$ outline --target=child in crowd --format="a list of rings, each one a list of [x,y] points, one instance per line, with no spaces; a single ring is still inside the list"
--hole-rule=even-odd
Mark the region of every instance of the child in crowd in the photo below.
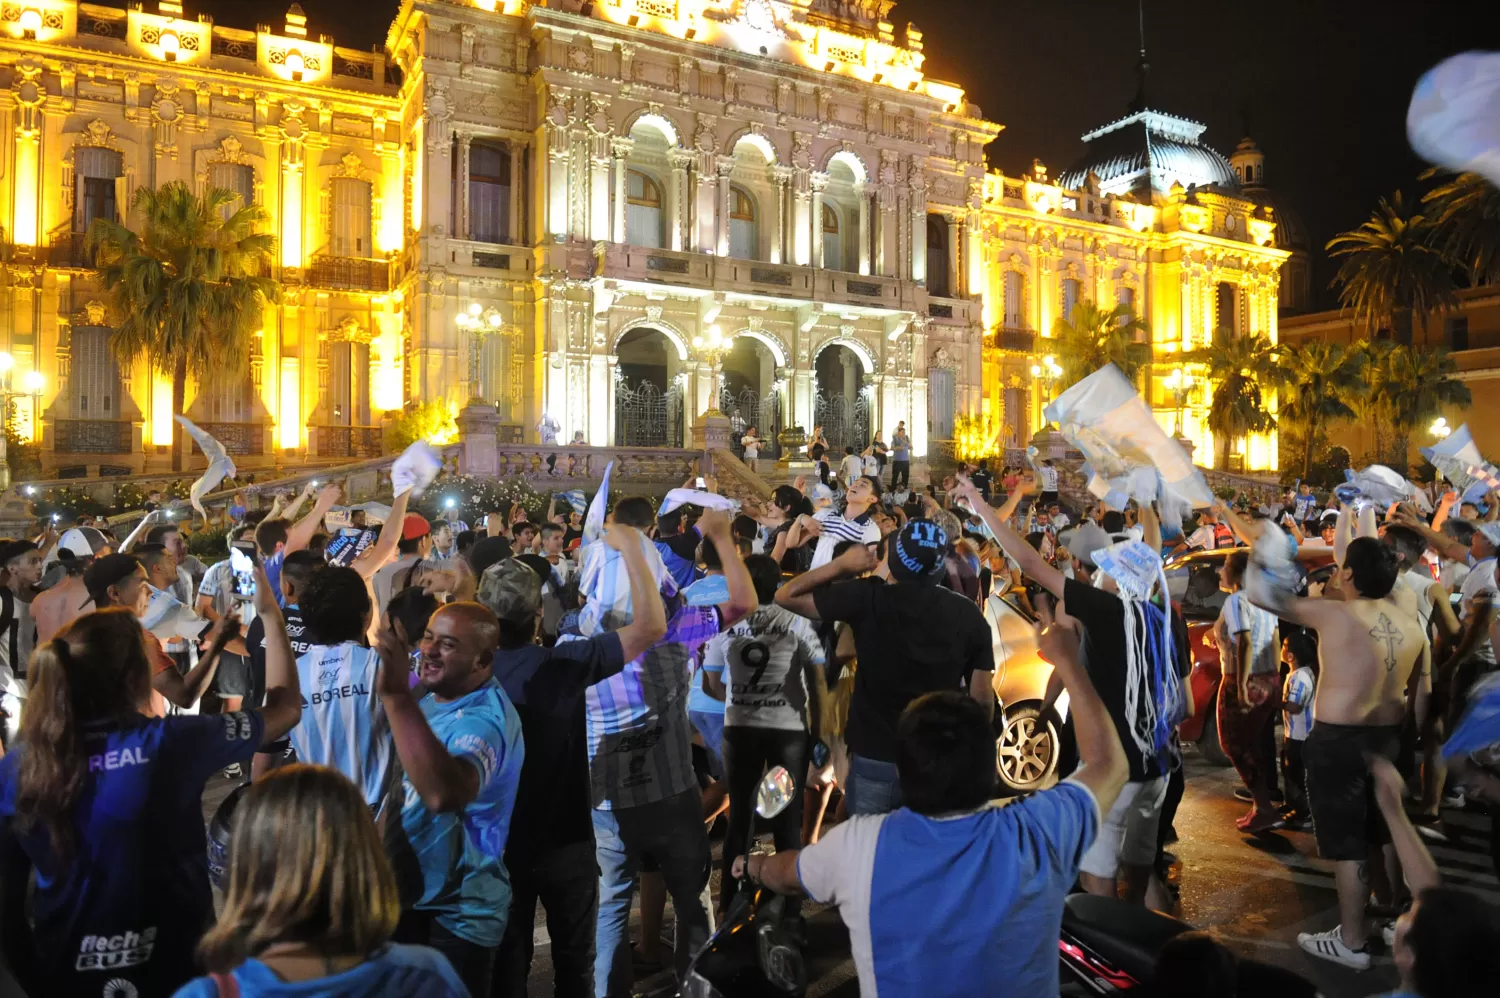
[[[1304,829],[1309,825],[1310,816],[1305,787],[1305,772],[1301,749],[1313,726],[1312,707],[1319,669],[1316,645],[1311,634],[1302,629],[1289,634],[1282,642],[1282,661],[1290,670],[1283,688],[1283,745],[1281,757],[1282,781],[1285,789],[1287,809],[1285,819],[1287,828]]]

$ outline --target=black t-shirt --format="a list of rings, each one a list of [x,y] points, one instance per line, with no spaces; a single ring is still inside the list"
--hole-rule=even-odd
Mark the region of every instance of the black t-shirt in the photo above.
[[[809,570],[815,546],[811,541],[799,548],[788,548],[784,554],[780,563],[783,571],[798,574]],[[766,549],[768,554],[772,552],[779,537],[789,531],[795,519],[788,519],[774,529],[767,540]]]
[[[853,629],[858,665],[845,736],[850,752],[871,759],[894,763],[897,759],[896,722],[902,710],[915,698],[929,692],[963,690],[973,670],[994,672],[993,637],[984,616],[973,601],[938,585],[914,582],[888,584],[877,578],[843,581],[813,593],[819,616],[825,621],[847,621]]]
[[[978,469],[970,477],[973,484],[980,492],[982,497],[988,502],[990,498],[993,478],[992,473],[984,469]]]
[[[513,868],[561,846],[593,840],[592,798],[587,740],[585,690],[621,671],[625,663],[618,633],[608,632],[587,640],[562,642],[551,648],[532,645],[496,652],[492,673],[516,707],[521,720],[525,754],[504,856]]]
[[[249,706],[263,706],[266,689],[265,627],[262,619],[258,614],[252,621],[246,632],[245,643],[251,659],[251,695]],[[301,616],[299,606],[293,604],[282,609],[286,632],[291,645],[294,658],[300,658],[313,645],[305,633],[305,625]]]
[[[1156,760],[1147,761],[1130,735],[1130,725],[1125,706],[1127,666],[1123,602],[1119,596],[1069,578],[1065,583],[1064,600],[1066,612],[1082,623],[1084,637],[1081,646],[1083,663],[1096,690],[1114,722],[1129,765],[1129,780],[1143,781],[1162,774],[1161,767]],[[1148,658],[1159,655],[1159,646],[1149,641],[1144,644]],[[1181,675],[1180,663],[1173,662],[1173,667]]]

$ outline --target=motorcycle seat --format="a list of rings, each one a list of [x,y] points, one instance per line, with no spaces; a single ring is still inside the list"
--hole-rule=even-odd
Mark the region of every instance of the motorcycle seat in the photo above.
[[[1188,924],[1136,904],[1117,899],[1085,894],[1074,894],[1066,898],[1062,924],[1063,930],[1107,961],[1144,983],[1150,979],[1157,954],[1166,942],[1176,936],[1193,928]]]

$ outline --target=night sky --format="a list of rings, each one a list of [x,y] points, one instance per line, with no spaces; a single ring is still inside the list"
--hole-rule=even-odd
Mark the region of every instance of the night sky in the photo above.
[[[1268,183],[1302,213],[1315,246],[1364,220],[1378,197],[1401,187],[1415,194],[1422,165],[1405,142],[1404,118],[1412,86],[1423,71],[1447,55],[1474,48],[1500,48],[1500,4],[1492,0],[1268,0],[1179,3],[1145,0],[1150,106],[1208,124],[1204,140],[1227,156],[1248,129],[1266,154]],[[988,151],[991,164],[1013,174],[1024,172],[1038,156],[1056,175],[1082,154],[1080,134],[1123,115],[1136,90],[1137,5],[1130,0],[900,0],[890,16],[899,32],[909,20],[924,31],[927,74],[965,86],[971,99],[1006,129]],[[301,0],[312,30],[332,34],[340,45],[365,48],[382,43],[398,0]],[[186,9],[213,15],[218,23],[251,29],[259,21],[280,25],[290,0],[186,0]],[[1336,304],[1326,286],[1332,270],[1315,250],[1314,289],[1326,305]]]

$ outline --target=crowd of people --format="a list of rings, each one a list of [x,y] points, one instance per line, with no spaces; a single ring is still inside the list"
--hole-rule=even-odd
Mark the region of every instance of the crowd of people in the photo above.
[[[1067,504],[1054,463],[994,474],[981,462],[922,492],[910,487],[911,438],[903,425],[833,465],[819,430],[808,440],[813,472],[759,500],[731,501],[697,478],[658,503],[632,495],[584,511],[560,500],[535,524],[522,507],[488,512],[472,530],[454,507],[430,522],[398,494],[381,524],[337,507],[337,485],[258,512],[239,504],[224,556],[209,566],[188,554],[179,521],[153,509],[124,540],[95,525],[0,543],[0,691],[5,753],[0,769],[0,949],[28,995],[525,995],[539,903],[544,910],[557,996],[629,996],[638,973],[668,966],[680,982],[743,883],[839,907],[864,993],[1057,995],[1059,919],[1071,889],[1172,910],[1161,862],[1184,781],[1178,724],[1209,709],[1252,806],[1238,825],[1249,836],[1311,821],[1320,855],[1335,863],[1341,925],[1299,938],[1312,955],[1362,970],[1382,933],[1413,997],[1477,995],[1500,967],[1500,915],[1474,896],[1442,886],[1418,828],[1438,835],[1444,801],[1500,801],[1500,764],[1480,752],[1445,770],[1442,743],[1492,672],[1500,499],[1470,506],[1445,493],[1430,517],[1407,505],[1323,504],[1305,487],[1248,508],[1224,502],[1184,523],[1164,521],[1154,504]],[[997,806],[995,637],[982,607],[1000,593],[1038,620],[1040,651],[1053,668],[1045,711],[1066,700],[1076,757],[1058,786]],[[1217,578],[1217,703],[1194,704],[1190,639],[1163,558],[1231,547]],[[216,918],[201,801],[217,773],[236,779],[222,906]],[[775,853],[745,855],[762,774],[779,765],[791,775],[791,804],[769,822]],[[1302,596],[1273,581],[1259,554],[1273,542],[1294,546],[1314,582]],[[712,831],[724,827],[719,898],[712,898]],[[676,921],[670,954],[660,946],[665,899]],[[1399,920],[1369,923],[1372,896]],[[750,426],[740,440],[751,463],[760,441]],[[638,886],[641,934],[629,929]]]

